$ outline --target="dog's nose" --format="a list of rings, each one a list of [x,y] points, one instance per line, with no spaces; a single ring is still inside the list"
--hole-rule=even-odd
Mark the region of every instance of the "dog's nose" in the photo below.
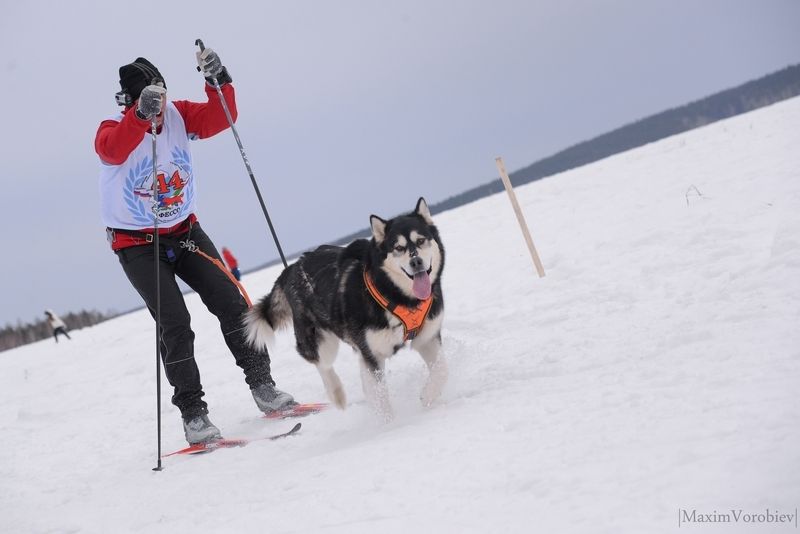
[[[418,256],[414,256],[416,257],[411,258],[409,265],[413,272],[416,273],[424,270],[424,263],[422,258]]]

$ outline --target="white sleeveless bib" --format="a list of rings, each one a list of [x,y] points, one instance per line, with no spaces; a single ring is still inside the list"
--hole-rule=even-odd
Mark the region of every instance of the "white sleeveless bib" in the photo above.
[[[103,222],[107,227],[134,230],[154,228],[154,217],[152,139],[149,131],[122,165],[110,165],[101,161],[100,184],[102,215]],[[187,218],[195,209],[195,186],[189,142],[184,120],[173,103],[169,102],[165,108],[163,125],[156,142],[157,178],[157,210],[159,227],[173,226]],[[123,115],[119,114],[112,119],[120,122]]]

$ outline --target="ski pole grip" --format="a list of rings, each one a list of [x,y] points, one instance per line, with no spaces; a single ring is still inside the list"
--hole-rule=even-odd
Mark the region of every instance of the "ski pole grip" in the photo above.
[[[198,38],[197,40],[196,38],[195,45],[198,46],[199,46],[201,52],[205,50],[205,47],[202,40]],[[198,72],[202,71],[201,70],[200,66],[198,66],[197,69]]]

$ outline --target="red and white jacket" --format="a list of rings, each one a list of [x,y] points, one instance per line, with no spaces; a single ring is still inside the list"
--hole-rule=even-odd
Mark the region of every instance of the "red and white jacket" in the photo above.
[[[159,234],[169,234],[185,227],[187,222],[196,220],[194,213],[195,180],[189,140],[208,138],[226,129],[229,125],[215,88],[205,85],[208,102],[172,101],[165,106],[163,123],[156,135],[156,177],[153,177],[152,140],[150,134],[150,122],[136,117],[134,105],[100,123],[95,140],[95,149],[101,161],[100,184],[102,216],[104,224],[111,229],[128,230],[152,234],[154,210],[158,217]],[[143,239],[118,232],[111,244],[114,250],[145,243]],[[237,117],[234,87],[226,83],[221,89],[234,122]],[[157,199],[153,198],[153,178],[157,180]]]

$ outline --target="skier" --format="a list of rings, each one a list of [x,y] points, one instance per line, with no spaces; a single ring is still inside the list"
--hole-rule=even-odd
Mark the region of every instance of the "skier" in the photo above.
[[[61,318],[56,315],[53,311],[48,309],[44,312],[46,317],[49,324],[53,330],[53,335],[56,343],[58,343],[58,335],[63,334],[66,338],[71,340],[71,338],[68,334],[66,327],[66,325]]]
[[[241,274],[238,268],[238,263],[236,259],[227,247],[222,247],[222,254],[226,264],[233,275],[237,281],[241,281]]]
[[[175,276],[180,278],[198,293],[209,311],[218,318],[225,341],[238,366],[242,368],[257,407],[266,414],[294,405],[292,396],[276,388],[270,369],[270,359],[266,350],[256,350],[246,343],[241,322],[248,305],[225,272],[193,249],[219,260],[220,256],[211,240],[202,229],[195,213],[195,182],[189,140],[209,138],[229,127],[217,92],[211,81],[216,76],[234,121],[237,115],[232,79],[216,53],[211,48],[197,53],[198,66],[205,76],[206,103],[182,100],[166,101],[167,86],[159,70],[144,57],[119,68],[121,91],[116,94],[117,103],[125,107],[122,112],[101,122],[96,134],[95,149],[101,161],[100,182],[102,215],[110,245],[130,282],[140,295],[155,318],[157,296],[154,270],[153,213],[158,217],[159,249],[158,259],[161,311],[161,350],[166,377],[174,389],[173,403],[181,412],[186,439],[191,445],[221,438],[221,432],[209,419],[193,345],[195,335],[190,326],[190,316]],[[156,148],[157,172],[153,177],[151,121],[155,122],[158,131]],[[158,190],[153,194],[154,179]]]

